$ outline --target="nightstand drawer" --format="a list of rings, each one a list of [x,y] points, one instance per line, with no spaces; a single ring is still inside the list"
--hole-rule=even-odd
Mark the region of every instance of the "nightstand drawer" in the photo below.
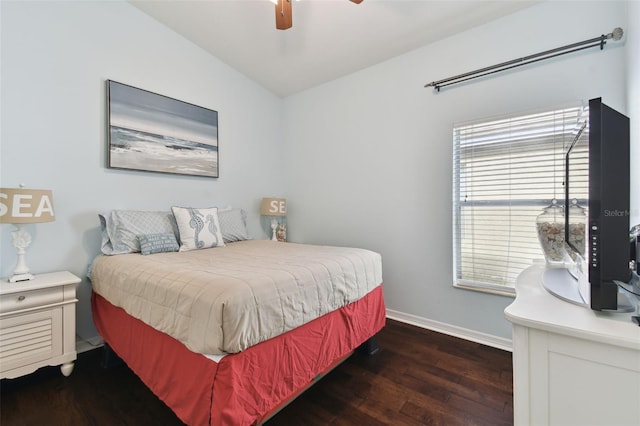
[[[0,299],[0,313],[4,314],[24,309],[41,306],[45,306],[50,304],[62,302],[64,297],[64,293],[62,288],[58,287],[56,288],[48,288],[12,293],[6,295]]]

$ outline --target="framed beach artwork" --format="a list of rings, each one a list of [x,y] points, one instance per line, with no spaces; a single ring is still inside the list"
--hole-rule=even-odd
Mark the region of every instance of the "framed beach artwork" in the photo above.
[[[218,136],[218,112],[110,80],[107,80],[108,118],[108,168],[114,168],[211,177],[215,178],[219,177]]]

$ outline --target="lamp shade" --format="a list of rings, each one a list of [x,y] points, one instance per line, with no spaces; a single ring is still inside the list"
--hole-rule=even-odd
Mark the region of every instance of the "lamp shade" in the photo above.
[[[267,216],[287,216],[287,208],[286,199],[282,198],[263,198],[261,206],[261,214]]]
[[[38,223],[54,221],[55,217],[53,206],[52,190],[17,188],[0,188],[0,223],[19,224]]]

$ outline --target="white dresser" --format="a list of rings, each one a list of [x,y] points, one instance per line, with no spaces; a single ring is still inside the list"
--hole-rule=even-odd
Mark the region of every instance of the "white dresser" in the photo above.
[[[63,271],[36,275],[34,280],[15,283],[10,283],[6,280],[0,280],[0,378],[13,378],[28,374],[43,366],[54,366],[61,365],[62,374],[66,376],[70,375],[77,357],[76,346],[75,305],[77,301],[76,294],[76,286],[82,280],[69,272]]]
[[[515,301],[505,309],[505,316],[513,325],[514,416],[516,425],[596,426],[640,425],[640,327],[631,321],[631,314],[605,314],[561,300],[547,292],[542,285],[543,266],[533,266],[524,271],[517,279]]]

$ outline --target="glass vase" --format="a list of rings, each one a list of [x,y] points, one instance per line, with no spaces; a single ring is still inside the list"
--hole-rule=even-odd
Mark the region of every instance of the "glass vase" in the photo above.
[[[538,237],[543,253],[548,264],[562,264],[564,260],[566,251],[564,246],[565,242],[564,235],[564,223],[565,219],[564,214],[564,208],[560,205],[556,199],[553,199],[550,205],[544,208],[542,213],[538,215],[536,221]]]

